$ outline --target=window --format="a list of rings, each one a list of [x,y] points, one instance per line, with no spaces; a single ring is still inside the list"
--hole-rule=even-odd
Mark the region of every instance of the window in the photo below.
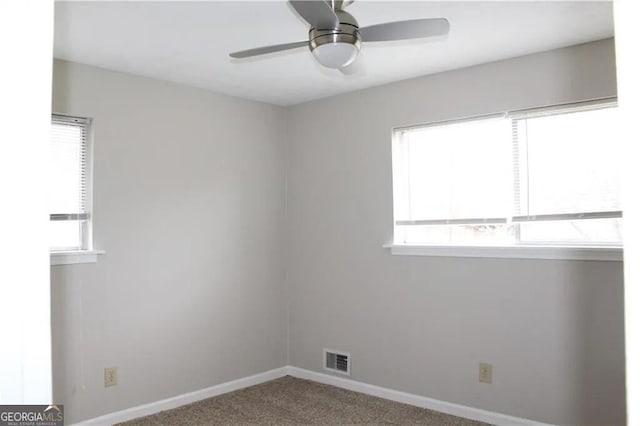
[[[50,218],[50,246],[52,251],[91,250],[90,184],[88,164],[89,146],[88,137],[89,119],[55,115],[52,118],[50,154],[49,204]]]
[[[621,246],[621,226],[620,177],[621,147],[610,131],[616,126],[616,104],[601,102],[525,111],[395,130],[393,144],[394,212],[395,221],[394,240],[395,245],[470,246]]]

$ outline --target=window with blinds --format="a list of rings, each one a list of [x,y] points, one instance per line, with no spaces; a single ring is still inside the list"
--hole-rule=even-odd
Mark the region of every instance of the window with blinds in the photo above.
[[[50,228],[50,246],[52,251],[77,250],[85,250],[90,248],[90,185],[88,169],[88,134],[89,120],[85,118],[53,115],[51,129],[49,194]]]
[[[616,125],[617,110],[614,103],[597,102],[517,112],[394,130],[393,146],[394,211],[395,223],[395,244],[426,245],[621,245],[621,216],[620,177],[621,147],[611,131]]]

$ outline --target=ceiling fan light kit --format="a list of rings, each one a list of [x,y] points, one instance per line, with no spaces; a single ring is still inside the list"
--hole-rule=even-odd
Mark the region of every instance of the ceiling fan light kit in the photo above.
[[[297,42],[264,47],[231,53],[231,58],[244,58],[297,48],[307,45],[317,62],[326,67],[336,69],[342,69],[355,61],[360,51],[362,42],[370,42],[402,40],[444,35],[449,32],[449,23],[445,18],[421,19],[386,23],[360,28],[355,18],[342,9],[353,1],[295,0],[289,0],[291,5],[301,17],[305,19],[311,26],[308,34],[309,42]]]
[[[318,62],[325,67],[338,69],[349,65],[355,60],[360,50],[361,40],[357,27],[350,25],[341,25],[341,28],[337,30],[319,30],[312,28],[309,33],[310,39],[309,46],[313,55]]]

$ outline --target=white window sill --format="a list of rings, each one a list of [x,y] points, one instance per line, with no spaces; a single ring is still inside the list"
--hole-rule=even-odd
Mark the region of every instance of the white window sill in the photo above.
[[[592,247],[580,246],[537,246],[531,245],[521,246],[430,246],[385,244],[384,247],[390,249],[392,255],[407,255],[453,257],[500,258],[529,259],[587,260],[596,261],[623,261],[623,247],[596,246]]]
[[[50,266],[84,263],[96,263],[99,255],[105,254],[105,251],[101,250],[77,250],[73,251],[54,251],[50,252]]]

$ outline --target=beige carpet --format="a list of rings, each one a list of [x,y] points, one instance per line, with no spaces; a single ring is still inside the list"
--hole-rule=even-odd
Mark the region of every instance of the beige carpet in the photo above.
[[[331,386],[286,376],[272,381],[208,399],[120,424],[129,426],[174,425],[297,425],[314,424],[337,425],[358,424],[375,425],[426,425],[473,426],[486,424],[358,393]]]

